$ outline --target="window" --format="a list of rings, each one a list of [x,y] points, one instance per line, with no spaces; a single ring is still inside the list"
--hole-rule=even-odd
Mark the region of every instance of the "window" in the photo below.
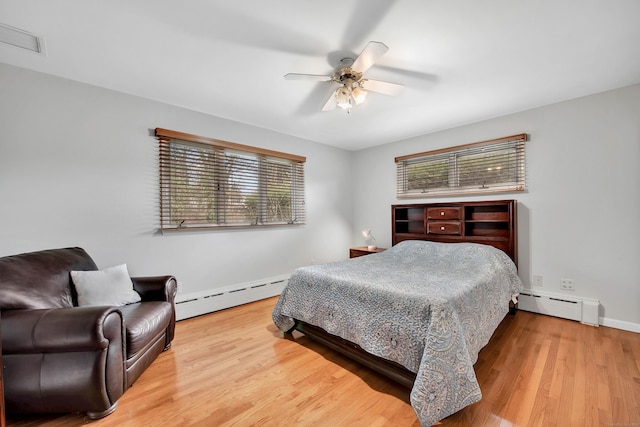
[[[307,158],[158,128],[156,132],[160,146],[160,218],[162,230],[172,230],[229,227],[249,227],[279,225],[297,225],[305,223],[304,176],[304,164]]]
[[[526,133],[503,138],[399,157],[395,159],[397,167],[397,197],[402,198],[438,196],[442,195],[525,191],[525,149]]]

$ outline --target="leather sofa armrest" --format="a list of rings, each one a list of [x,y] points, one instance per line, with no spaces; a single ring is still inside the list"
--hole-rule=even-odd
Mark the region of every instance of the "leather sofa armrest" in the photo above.
[[[116,307],[106,307],[83,307],[44,309],[7,310],[2,312],[2,348],[4,354],[55,353],[72,352],[104,349],[114,342],[124,343],[125,337],[125,332],[122,314]],[[124,348],[120,343],[119,347]]]
[[[174,276],[169,275],[165,276],[137,277],[131,277],[135,290],[141,295],[141,301],[165,301],[170,303],[172,307],[172,315],[170,323],[167,329],[165,345],[165,350],[169,349],[175,334],[176,315],[175,314],[175,299],[177,292],[177,281]]]
[[[141,296],[142,301],[166,301],[174,304],[175,298],[177,291],[177,282],[175,277],[170,275],[165,276],[139,277],[131,277],[134,288]]]
[[[125,353],[126,340],[122,313],[118,308],[102,306],[64,308],[7,310],[2,312],[3,355],[4,373],[3,380],[6,407],[17,413],[50,412],[87,412],[87,416],[94,419],[106,416],[116,408],[118,400],[126,388]]]

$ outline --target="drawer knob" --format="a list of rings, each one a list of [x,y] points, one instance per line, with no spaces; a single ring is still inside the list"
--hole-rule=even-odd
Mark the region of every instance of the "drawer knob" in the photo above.
[[[443,211],[441,211],[440,215],[443,216],[445,215],[445,212]]]
[[[444,225],[443,227],[442,225],[441,230],[444,231],[445,229]]]

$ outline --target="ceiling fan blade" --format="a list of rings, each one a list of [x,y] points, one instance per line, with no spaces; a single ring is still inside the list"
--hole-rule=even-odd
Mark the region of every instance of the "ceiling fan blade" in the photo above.
[[[363,79],[361,83],[362,88],[369,91],[391,96],[396,96],[401,92],[404,87],[403,85],[387,82],[367,79]]]
[[[322,109],[322,111],[329,111],[335,109],[337,106],[337,101],[335,95],[335,91],[332,90],[332,91],[328,99]]]
[[[398,0],[358,0],[352,9],[351,15],[342,38],[348,46],[361,46],[368,40],[370,40],[369,36],[374,32],[389,13],[395,6]]]
[[[367,70],[383,55],[388,51],[388,47],[383,43],[374,41],[370,41],[350,68],[358,72],[363,73]]]
[[[331,76],[322,75],[304,74],[292,73],[288,73],[283,77],[287,80],[302,80],[325,81],[331,81]]]
[[[399,68],[380,64],[376,66],[376,71],[382,71],[389,72],[401,77],[401,79],[406,86],[409,86],[414,89],[421,89],[423,90],[432,88],[434,84],[438,82],[438,76],[435,74],[412,70]]]

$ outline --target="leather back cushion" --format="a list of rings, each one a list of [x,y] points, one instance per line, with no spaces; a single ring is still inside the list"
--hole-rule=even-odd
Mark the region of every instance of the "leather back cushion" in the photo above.
[[[97,266],[88,254],[81,248],[70,248],[45,250],[0,258],[0,310],[15,309],[32,309],[73,307],[76,299],[75,292],[71,285],[70,270],[81,271],[97,270]]]

